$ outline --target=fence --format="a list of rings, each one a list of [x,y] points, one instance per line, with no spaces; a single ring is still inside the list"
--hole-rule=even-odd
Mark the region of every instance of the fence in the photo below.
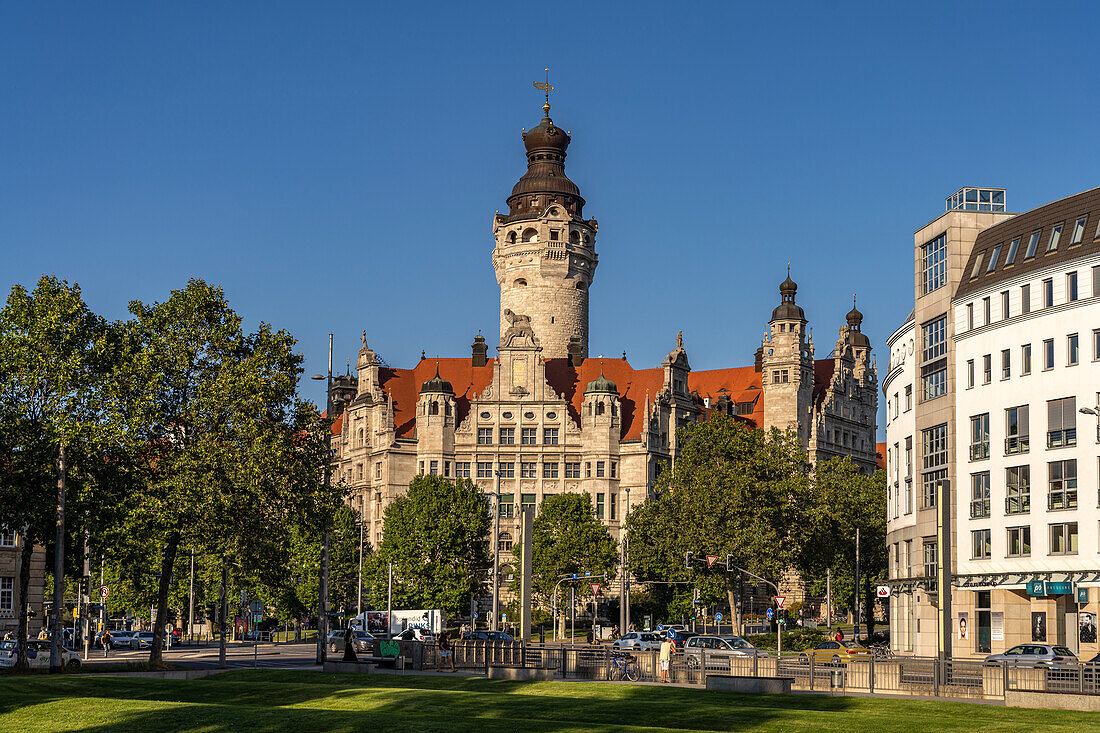
[[[847,660],[818,659],[810,652],[731,654],[702,648],[672,655],[667,679],[680,684],[705,685],[707,675],[792,678],[792,689],[802,691],[951,697],[985,699],[1004,699],[1006,691],[1067,693],[1100,695],[1100,664],[1075,664],[1039,665],[1016,662],[988,663],[981,660],[946,660],[912,657],[877,658],[871,655]],[[633,650],[625,653],[600,645],[566,645],[470,640],[452,642],[454,664],[457,669],[482,670],[497,666],[556,670],[556,676],[563,679],[605,681],[627,679],[627,661],[635,664],[638,681],[649,682],[661,681],[658,650]],[[406,669],[431,669],[439,665],[438,648],[434,642],[399,642]]]

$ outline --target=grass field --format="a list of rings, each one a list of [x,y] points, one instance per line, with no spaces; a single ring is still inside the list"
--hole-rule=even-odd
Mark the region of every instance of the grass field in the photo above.
[[[83,676],[0,677],[0,731],[187,731],[292,730],[302,733],[317,731],[500,731],[534,733],[541,731],[616,731],[853,730],[865,731],[1088,730],[1098,722],[1095,714],[1017,709],[963,703],[810,696],[743,696],[695,689],[574,682],[516,683],[452,677],[339,675],[277,670],[236,672],[190,682],[153,679]]]

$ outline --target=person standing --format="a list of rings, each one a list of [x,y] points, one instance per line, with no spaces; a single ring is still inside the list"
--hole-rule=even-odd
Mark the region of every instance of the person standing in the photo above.
[[[454,663],[450,640],[448,631],[442,631],[438,638],[438,645],[439,653],[438,658],[437,671],[442,672],[443,659],[447,659],[450,665],[450,671],[455,673],[456,669]]]
[[[103,645],[104,653],[103,655],[105,659],[111,650],[113,645],[113,637],[110,633],[109,629],[105,629],[101,638],[101,641]]]
[[[672,655],[675,649],[675,642],[667,635],[661,643],[659,655],[659,661],[661,680],[662,683],[667,683]]]

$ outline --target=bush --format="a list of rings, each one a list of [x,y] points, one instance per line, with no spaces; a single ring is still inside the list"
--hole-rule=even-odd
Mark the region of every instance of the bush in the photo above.
[[[817,629],[796,628],[783,633],[783,651],[801,651],[811,648],[825,639],[825,635]],[[754,646],[762,650],[775,651],[777,644],[776,634],[771,633],[759,635],[752,635],[745,638]]]

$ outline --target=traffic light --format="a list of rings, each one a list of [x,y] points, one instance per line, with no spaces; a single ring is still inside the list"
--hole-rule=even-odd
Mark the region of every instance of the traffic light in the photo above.
[[[692,570],[693,552],[689,551],[685,553],[685,564],[687,569]]]
[[[84,576],[80,578],[79,585],[79,589],[80,595],[84,596],[88,596],[90,593],[90,576]]]
[[[727,572],[734,572],[735,569],[733,561],[733,554],[727,554],[726,559],[726,564]]]

